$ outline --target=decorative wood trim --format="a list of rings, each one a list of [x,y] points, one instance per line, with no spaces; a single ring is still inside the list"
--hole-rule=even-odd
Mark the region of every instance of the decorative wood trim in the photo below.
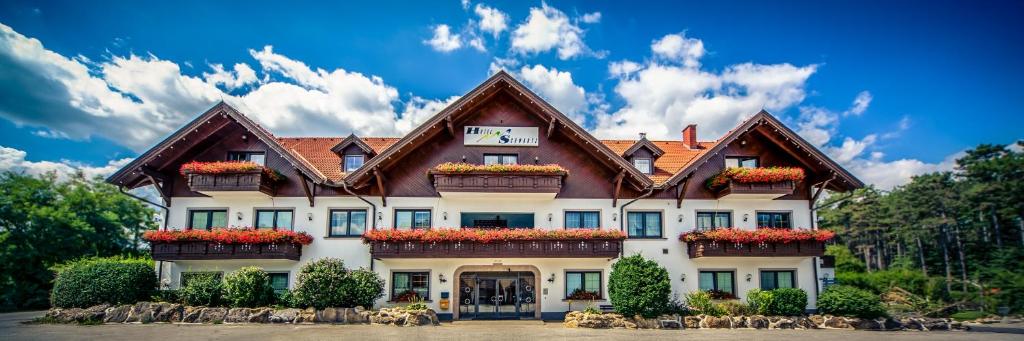
[[[823,191],[832,180],[835,179],[835,175],[833,173],[833,176],[829,179],[823,182],[814,193],[811,199],[808,204],[808,208],[813,210],[814,207],[816,202]]]
[[[677,208],[681,208],[681,205],[684,199],[687,189],[688,185],[693,177],[685,177],[682,183],[676,186]]]
[[[622,182],[627,172],[623,169],[619,173],[614,179],[615,187],[613,195],[612,207],[617,207],[617,201],[620,195]]]
[[[548,128],[547,133],[547,138],[549,139],[552,137],[555,130],[558,122],[557,118],[553,117],[551,117]]]
[[[341,155],[345,148],[353,144],[355,144],[359,148],[367,155],[372,156],[377,153],[367,144],[357,136],[354,134],[350,134],[350,135],[337,144],[330,150],[336,154]]]
[[[579,240],[515,240],[485,243],[467,241],[459,242],[423,242],[419,241],[389,242],[374,241],[370,243],[372,257],[380,259],[397,258],[489,258],[493,257],[514,258],[605,258],[610,259],[618,257],[623,245],[623,240],[593,239]]]
[[[307,182],[309,180],[305,176],[300,174],[300,180],[302,187],[304,193],[308,200],[310,207],[314,207],[314,194]]]
[[[301,257],[302,245],[289,243],[259,244],[228,244],[200,241],[191,241],[187,242],[151,242],[151,255],[154,260],[172,261],[179,260],[219,260],[242,259],[284,259],[298,261]]]
[[[378,166],[373,169],[373,173],[376,179],[376,183],[381,196],[382,202],[382,207],[387,207],[386,194],[386,190],[384,186],[384,177]]]
[[[753,243],[747,243],[739,244],[728,242],[695,241],[691,242],[686,242],[688,257],[692,259],[704,257],[805,257],[820,256],[824,255],[825,243],[816,241],[808,241],[784,243],[765,243],[761,244]]]
[[[445,125],[446,129],[451,136],[453,137],[457,136],[454,129],[454,125],[452,116],[450,114],[445,117]]]

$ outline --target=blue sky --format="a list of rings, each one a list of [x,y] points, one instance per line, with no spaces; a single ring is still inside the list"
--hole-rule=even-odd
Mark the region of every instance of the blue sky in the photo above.
[[[279,135],[394,135],[403,133],[500,68],[506,69],[601,138],[631,137],[642,131],[659,138],[677,138],[682,125],[697,122],[700,139],[713,139],[764,106],[867,182],[887,187],[899,184],[912,175],[950,168],[955,154],[980,143],[1010,143],[1021,138],[1022,115],[1014,112],[1024,60],[1024,6],[1019,2],[779,2],[751,1],[727,2],[513,2],[499,1],[399,2],[377,1],[372,4],[184,1],[167,3],[6,1],[0,4],[0,161],[6,169],[29,171],[80,169],[102,174],[126,162],[221,98],[238,107]]]

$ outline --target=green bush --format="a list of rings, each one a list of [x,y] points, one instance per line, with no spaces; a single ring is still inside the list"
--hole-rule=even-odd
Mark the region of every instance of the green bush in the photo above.
[[[673,293],[671,298],[668,302],[663,312],[664,314],[677,315],[685,315],[690,314],[685,304],[681,300],[678,294]]]
[[[688,310],[691,315],[695,315],[702,314],[714,316],[721,316],[725,315],[725,311],[713,301],[712,295],[706,291],[696,290],[698,291],[691,292],[686,295],[686,305]]]
[[[835,266],[837,272],[862,272],[866,271],[866,267],[863,261],[861,260],[855,255],[844,245],[828,245],[826,248],[825,254],[835,257]]]
[[[284,290],[275,294],[275,298],[274,303],[277,306],[289,308],[296,307],[293,294],[291,290]]]
[[[83,308],[105,303],[112,304],[129,304],[150,299],[155,291],[158,284],[152,260],[131,258],[113,257],[109,258],[88,258],[70,262],[55,268],[57,273],[51,295],[51,305],[55,307],[79,307]]]
[[[746,300],[752,311],[757,314],[764,315],[768,315],[769,307],[773,304],[774,296],[771,290],[751,289],[746,294]]]
[[[195,273],[190,275],[191,276],[184,287],[179,290],[179,294],[183,303],[187,305],[200,306],[217,306],[222,303],[223,287],[221,276],[219,273]]]
[[[608,289],[611,302],[616,311],[627,316],[640,315],[646,317],[655,317],[661,314],[668,304],[671,291],[671,287],[667,270],[654,261],[645,259],[640,254],[621,258],[612,265],[612,271],[609,277],[609,284]]]
[[[349,272],[343,288],[343,307],[352,307],[361,306],[365,308],[372,308],[375,301],[384,296],[384,281],[374,272],[363,269],[357,269]]]
[[[754,309],[749,305],[737,300],[728,300],[715,304],[715,311],[720,313],[724,315],[739,316],[744,315],[750,315],[754,314]]]
[[[345,298],[342,288],[346,286],[347,272],[342,259],[324,258],[306,264],[300,270],[296,277],[296,283],[292,293],[295,305],[301,307],[313,307],[317,309],[322,309],[328,307],[339,307],[343,305]]]
[[[151,300],[155,302],[181,303],[182,304],[179,290],[172,290],[168,289],[166,290],[159,290],[155,291],[153,295]]]
[[[254,266],[244,267],[227,275],[224,279],[223,285],[225,298],[228,304],[234,307],[254,307],[265,306],[271,304],[275,297],[273,288],[271,286],[268,274],[262,269]]]
[[[802,289],[796,288],[779,288],[771,291],[772,299],[770,304],[768,305],[767,314],[777,316],[797,316],[805,314],[808,301],[807,294]]]
[[[826,289],[819,297],[817,303],[818,308],[821,313],[843,316],[850,316],[864,318],[875,318],[885,316],[886,312],[878,296],[868,291],[845,285],[833,285]]]
[[[961,311],[950,315],[950,319],[951,318],[957,321],[969,321],[974,320],[985,317],[990,315],[986,312],[982,311]]]

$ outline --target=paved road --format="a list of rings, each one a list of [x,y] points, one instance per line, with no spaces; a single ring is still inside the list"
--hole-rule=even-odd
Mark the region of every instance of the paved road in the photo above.
[[[337,325],[175,325],[165,324],[143,325],[104,325],[88,326],[66,325],[27,325],[20,323],[42,314],[38,312],[0,314],[0,340],[156,340],[162,341],[177,340],[307,340],[336,339],[357,340],[471,340],[476,341],[489,340],[632,340],[715,340],[728,341],[745,340],[768,341],[774,340],[857,341],[871,340],[924,341],[948,340],[1021,341],[1023,335],[1003,332],[879,332],[836,330],[611,330],[567,329],[556,323],[544,324],[504,323],[500,322],[488,323],[444,324],[439,327],[408,328],[358,325],[353,326]],[[1024,329],[1020,326],[1007,326],[1004,330]]]

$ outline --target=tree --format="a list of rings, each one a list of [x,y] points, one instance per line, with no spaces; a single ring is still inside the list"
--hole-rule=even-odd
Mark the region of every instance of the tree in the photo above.
[[[115,187],[98,181],[76,178],[61,182],[52,175],[36,177],[13,173],[0,174],[0,310],[46,308],[54,274],[49,268],[57,264],[86,256],[132,255],[140,252],[139,237],[144,230],[155,228],[154,211],[143,204],[119,193]]]
[[[640,315],[648,318],[659,316],[669,304],[671,288],[667,270],[654,261],[646,259],[639,254],[630,256],[621,258],[612,265],[612,271],[609,277],[608,289],[611,302],[616,311],[626,316]]]

